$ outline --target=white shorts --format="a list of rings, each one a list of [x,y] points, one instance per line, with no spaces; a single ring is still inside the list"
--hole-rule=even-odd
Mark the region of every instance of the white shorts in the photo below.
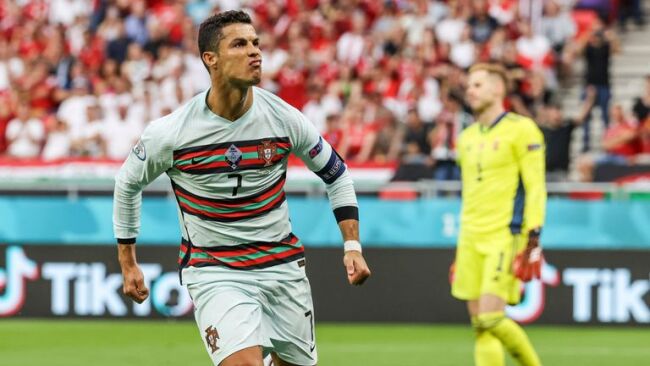
[[[271,352],[276,353],[281,359],[296,365],[306,366],[317,365],[317,354],[315,343],[314,317],[310,286],[308,279],[304,277],[297,280],[221,280],[193,283],[186,285],[194,303],[196,320],[202,339],[215,366],[217,366],[228,356],[243,349],[254,346],[261,346],[265,357]]]

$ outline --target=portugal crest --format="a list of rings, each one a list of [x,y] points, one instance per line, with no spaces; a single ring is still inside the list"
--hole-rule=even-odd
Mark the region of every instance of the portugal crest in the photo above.
[[[264,167],[271,166],[273,157],[277,154],[277,145],[270,140],[263,140],[259,146],[258,144],[258,157],[265,161]]]
[[[205,339],[208,346],[211,350],[211,354],[212,353],[216,352],[219,348],[217,345],[217,340],[219,339],[219,335],[216,329],[211,325],[209,327],[205,329]]]
[[[230,146],[226,152],[225,157],[226,159],[229,163],[231,168],[234,170],[238,167],[239,164],[242,159],[242,153],[234,144],[230,145]]]

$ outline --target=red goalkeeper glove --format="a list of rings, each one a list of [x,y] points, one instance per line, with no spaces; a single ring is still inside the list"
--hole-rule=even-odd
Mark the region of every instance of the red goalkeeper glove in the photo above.
[[[524,282],[528,282],[534,279],[541,279],[541,274],[542,264],[544,260],[542,249],[539,245],[540,228],[539,229],[531,230],[529,234],[527,247],[520,253],[516,257],[513,263],[513,272],[515,276]]]

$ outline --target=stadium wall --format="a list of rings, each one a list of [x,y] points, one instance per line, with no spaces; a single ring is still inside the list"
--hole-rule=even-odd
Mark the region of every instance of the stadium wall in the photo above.
[[[137,254],[152,291],[151,299],[139,306],[121,296],[121,278],[111,233],[110,197],[42,197],[6,196],[0,198],[0,273],[0,316],[29,317],[127,317],[135,318],[191,317],[191,302],[179,283],[175,260],[178,253],[178,232],[173,201],[165,197],[149,197],[144,201],[142,242]],[[320,321],[425,322],[466,322],[464,306],[449,295],[448,268],[453,259],[459,202],[454,199],[403,201],[384,201],[368,197],[361,197],[363,237],[366,255],[374,275],[365,287],[347,286],[341,262],[340,238],[326,200],[292,196],[290,204],[294,228],[307,247],[307,268],[313,288],[316,317]],[[549,202],[548,224],[544,233],[547,259],[542,280],[527,284],[523,304],[508,309],[511,316],[524,323],[650,325],[650,251],[648,205],[645,201],[607,201],[589,202],[554,199]]]

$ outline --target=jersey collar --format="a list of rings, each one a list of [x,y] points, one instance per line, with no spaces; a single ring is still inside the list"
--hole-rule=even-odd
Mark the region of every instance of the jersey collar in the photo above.
[[[495,120],[487,127],[483,127],[485,126],[481,125],[481,132],[487,132],[494,128],[495,126],[501,122],[506,115],[507,115],[508,111],[505,111],[495,118]]]

